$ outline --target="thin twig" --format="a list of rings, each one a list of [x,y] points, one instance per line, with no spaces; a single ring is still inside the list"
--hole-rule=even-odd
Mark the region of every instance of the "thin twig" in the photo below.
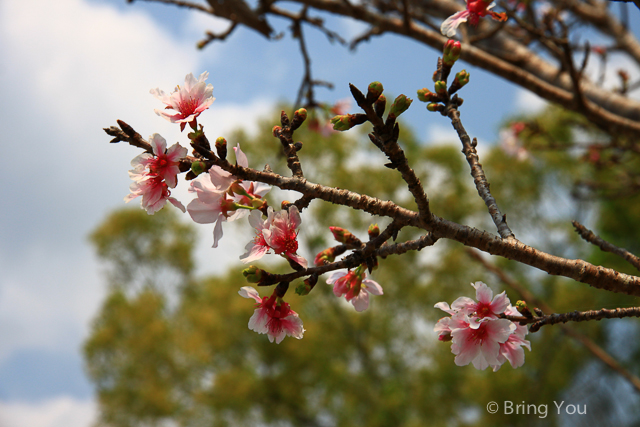
[[[634,255],[625,249],[616,246],[606,241],[577,221],[572,221],[572,223],[577,232],[584,240],[597,246],[603,251],[613,253],[623,258],[637,269],[640,270],[640,258]]]
[[[471,141],[469,136],[464,128],[460,119],[460,112],[455,108],[449,108],[447,114],[463,145],[463,152],[471,168],[471,174],[473,177],[478,193],[485,203],[498,232],[503,239],[513,239],[515,236],[507,224],[505,215],[501,213],[494,198],[490,192],[490,186],[480,163],[476,148],[477,142],[475,138]]]
[[[576,311],[565,313],[559,313],[542,316],[542,318],[522,320],[527,323],[533,323],[530,328],[530,332],[537,332],[542,326],[570,322],[568,321],[578,322],[594,320],[598,320],[612,318],[640,317],[640,307],[632,307],[628,308],[606,309],[583,311],[584,312]],[[506,316],[509,318],[512,316]]]

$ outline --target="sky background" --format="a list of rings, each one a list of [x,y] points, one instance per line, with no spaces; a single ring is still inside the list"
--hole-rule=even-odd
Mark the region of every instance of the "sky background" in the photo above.
[[[216,101],[199,119],[211,136],[226,135],[239,126],[253,132],[270,132],[271,127],[259,130],[254,120],[270,112],[278,102],[294,102],[302,76],[302,59],[288,33],[279,42],[269,42],[251,30],[239,29],[225,43],[213,43],[201,52],[194,47],[206,30],[223,31],[227,24],[204,14],[163,5],[137,2],[130,6],[123,0],[0,0],[0,97],[2,104],[0,145],[4,164],[0,171],[2,206],[0,217],[0,427],[89,427],[97,412],[92,388],[83,371],[81,347],[105,293],[105,285],[87,236],[112,210],[123,206],[130,182],[127,171],[139,150],[127,145],[111,145],[102,128],[115,125],[118,118],[126,121],[145,137],[158,131],[170,145],[179,140],[186,147],[186,136],[180,134],[178,127],[155,115],[153,109],[163,107],[148,91],[157,87],[169,92],[189,74],[209,71]],[[316,30],[307,27],[314,77],[334,83],[335,90],[317,89],[317,99],[332,102],[349,97],[349,81],[364,90],[370,81],[381,80],[388,94],[404,93],[413,98],[416,90],[429,85],[437,55],[432,49],[395,36],[385,36],[359,46],[355,53],[330,42]],[[483,144],[495,143],[500,125],[509,114],[540,108],[541,102],[521,89],[465,64],[473,82],[463,92],[462,120],[468,132]],[[428,112],[417,100],[403,117],[423,143],[456,141],[455,133],[445,118]],[[246,242],[225,238],[217,252],[210,248],[213,227],[202,225],[198,253],[200,274],[211,274],[242,253]],[[327,25],[348,37],[358,36],[365,28],[347,20],[328,17]],[[186,204],[190,199],[183,182],[172,194]],[[279,31],[287,30],[285,21],[272,20],[271,24]],[[630,21],[639,21],[637,10],[633,10]]]

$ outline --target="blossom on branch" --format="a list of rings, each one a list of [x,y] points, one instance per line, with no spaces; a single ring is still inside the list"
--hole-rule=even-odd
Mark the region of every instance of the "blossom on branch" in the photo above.
[[[156,133],[149,137],[153,153],[144,153],[137,156],[130,163],[135,168],[129,171],[129,175],[134,182],[130,185],[130,193],[124,199],[127,203],[138,196],[142,197],[141,207],[146,210],[148,214],[153,214],[162,208],[167,200],[185,213],[185,207],[171,195],[169,188],[174,188],[177,184],[177,175],[180,171],[178,166],[180,159],[186,156],[188,150],[177,143],[166,150],[166,141],[162,136]]]
[[[166,140],[160,135],[156,133],[150,137],[150,144],[154,154],[147,153],[143,153],[134,158],[131,163],[134,168],[140,165],[148,169],[151,174],[155,174],[164,179],[170,188],[175,188],[177,184],[177,174],[180,172],[179,167],[179,161],[187,155],[188,150],[177,143],[172,146],[167,150],[166,147]]]
[[[185,78],[185,83],[184,87],[177,86],[175,90],[169,96],[159,88],[149,90],[150,93],[167,105],[164,110],[155,109],[155,113],[162,117],[173,123],[180,123],[181,132],[185,127],[188,122],[192,128],[196,130],[196,119],[204,110],[208,109],[215,99],[212,95],[213,85],[204,83],[209,73],[205,71],[199,77],[197,81],[191,72]],[[165,110],[174,110],[176,114],[170,114]]]
[[[524,353],[523,346],[530,350],[530,343],[523,338],[528,332],[527,326],[517,324],[508,319],[501,318],[505,315],[520,316],[519,312],[512,306],[504,291],[494,298],[491,289],[482,282],[477,282],[471,285],[476,289],[477,302],[464,296],[456,299],[450,307],[446,302],[440,302],[434,305],[450,315],[439,320],[433,330],[438,333],[438,339],[443,342],[452,341],[451,352],[456,355],[455,360],[456,365],[463,366],[472,363],[476,369],[483,370],[490,366],[496,372],[505,361],[509,361],[513,368],[521,367],[524,362]]]
[[[230,222],[245,216],[256,207],[253,202],[263,203],[262,198],[270,190],[270,186],[262,183],[252,182],[245,182],[217,166],[213,166],[208,172],[200,175],[195,179],[191,181],[189,191],[196,193],[197,197],[188,204],[187,209],[192,219],[197,223],[203,224],[216,223],[214,230],[214,239],[213,248],[217,247],[220,239],[223,235],[222,222]],[[248,167],[248,162],[246,156],[240,149],[239,145],[234,148],[239,166]]]
[[[447,37],[455,37],[457,28],[461,24],[468,21],[470,25],[477,26],[480,18],[489,15],[495,20],[502,21],[507,21],[506,13],[497,13],[489,10],[495,6],[495,3],[491,3],[491,0],[486,1],[480,0],[467,0],[467,7],[465,10],[457,12],[453,15],[447,18],[441,25],[441,33]]]
[[[240,289],[239,294],[245,298],[253,298],[256,302],[256,308],[252,316],[249,321],[248,328],[260,334],[267,334],[270,341],[279,344],[287,335],[299,339],[303,337],[304,330],[302,321],[296,312],[291,310],[290,306],[274,293],[269,297],[261,298],[258,293],[253,287],[245,286]]]
[[[256,236],[246,247],[247,252],[240,257],[243,263],[247,263],[259,259],[266,254],[268,250],[272,250],[277,254],[295,262],[305,268],[307,268],[308,264],[305,258],[297,254],[298,245],[297,238],[301,221],[300,215],[297,207],[293,205],[287,210],[283,210],[274,213],[273,209],[269,206],[267,219],[263,221],[260,211],[255,211],[250,214],[249,221],[256,231]]]
[[[363,264],[352,270],[339,270],[332,273],[327,280],[328,284],[333,285],[333,292],[338,297],[345,296],[346,301],[351,302],[357,311],[361,312],[367,309],[369,305],[369,294],[376,295],[383,295],[383,288],[376,282],[370,279],[366,279],[366,266]]]

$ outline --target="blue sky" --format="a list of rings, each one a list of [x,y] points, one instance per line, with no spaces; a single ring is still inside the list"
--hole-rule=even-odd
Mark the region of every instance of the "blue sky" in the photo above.
[[[209,71],[216,101],[199,121],[222,136],[239,126],[258,132],[253,119],[269,112],[280,101],[294,102],[302,75],[302,61],[295,42],[286,36],[280,42],[270,42],[249,30],[239,30],[226,43],[214,43],[201,52],[194,47],[206,29],[225,29],[226,23],[198,13],[169,6],[139,2],[129,5],[123,0],[5,0],[0,3],[0,96],[4,103],[0,120],[4,166],[0,170],[3,206],[0,223],[0,427],[88,427],[96,412],[92,388],[84,375],[80,348],[106,290],[86,235],[112,210],[123,206],[123,197],[128,193],[130,160],[139,153],[131,147],[110,145],[102,129],[123,118],[145,136],[158,131],[171,143],[184,140],[177,127],[156,116],[152,109],[161,107],[148,90],[157,86],[169,92],[190,72]],[[335,83],[334,91],[318,89],[317,98],[330,102],[349,97],[348,82],[365,89],[371,81],[380,80],[389,94],[404,93],[411,97],[429,83],[438,52],[395,36],[385,36],[361,45],[355,53],[329,42],[315,30],[304,28],[310,40],[314,77]],[[486,144],[496,141],[499,124],[513,111],[540,106],[536,100],[517,88],[468,65],[460,65],[471,72],[471,84],[463,90],[462,118],[468,132]],[[429,114],[417,100],[404,117],[424,144],[456,139],[448,121],[437,114]],[[202,237],[198,252],[202,273],[213,272],[243,252],[244,242],[225,239],[225,249],[212,256],[210,227],[200,226]],[[331,17],[328,26],[350,36],[358,35],[364,27]],[[185,185],[173,194],[182,201],[188,201]],[[286,30],[286,22],[271,22],[279,30]]]

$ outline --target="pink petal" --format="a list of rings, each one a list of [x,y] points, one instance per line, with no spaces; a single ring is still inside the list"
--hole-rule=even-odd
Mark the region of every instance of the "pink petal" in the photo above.
[[[240,148],[239,142],[236,147],[233,147],[234,151],[236,155],[236,163],[240,166],[247,168],[248,166],[248,160],[246,156],[242,151]]]
[[[174,198],[173,197],[169,197],[167,200],[184,213],[186,212],[186,210],[183,204]]]
[[[372,280],[368,279],[365,279],[361,282],[365,285],[364,289],[368,292],[373,295],[383,295],[383,290],[381,286],[376,282]]]
[[[166,140],[160,135],[156,133],[154,133],[154,134],[150,136],[150,143],[152,147],[153,151],[153,153],[157,156],[164,155],[166,150]]]
[[[240,295],[245,298],[253,298],[257,303],[261,303],[262,299],[259,295],[258,291],[254,288],[249,286],[244,286],[238,291],[239,295]]]
[[[327,284],[333,285],[338,279],[347,275],[348,271],[346,270],[337,270],[330,274],[330,275],[327,280],[326,279]]]
[[[303,267],[303,268],[307,268],[308,264],[307,260],[303,257],[299,255],[295,254],[286,254],[287,257]]]
[[[476,289],[476,297],[477,301],[486,304],[490,304],[493,296],[493,292],[485,283],[481,282],[472,283],[471,285]]]
[[[261,258],[266,254],[269,248],[265,246],[258,245],[252,242],[250,242],[245,249],[248,251],[239,258],[244,263],[252,262]]]
[[[361,312],[367,309],[369,305],[369,294],[361,289],[359,295],[353,298],[352,298],[351,302],[355,308],[357,312]]]
[[[451,315],[454,315],[456,312],[450,308],[448,303],[444,302],[440,302],[434,305],[435,308],[438,308],[447,313]]]
[[[187,205],[187,210],[193,221],[200,224],[205,224],[212,223],[216,221],[222,216],[219,205],[209,204],[203,202],[199,199],[194,199]]]
[[[442,23],[441,28],[441,33],[447,37],[455,37],[457,28],[461,23],[466,22],[470,13],[467,9],[460,11],[449,17]]]
[[[224,216],[220,215],[218,219],[214,228],[214,233],[213,231],[214,239],[213,248],[217,248],[219,240],[223,237],[223,234],[222,223],[224,220]]]

